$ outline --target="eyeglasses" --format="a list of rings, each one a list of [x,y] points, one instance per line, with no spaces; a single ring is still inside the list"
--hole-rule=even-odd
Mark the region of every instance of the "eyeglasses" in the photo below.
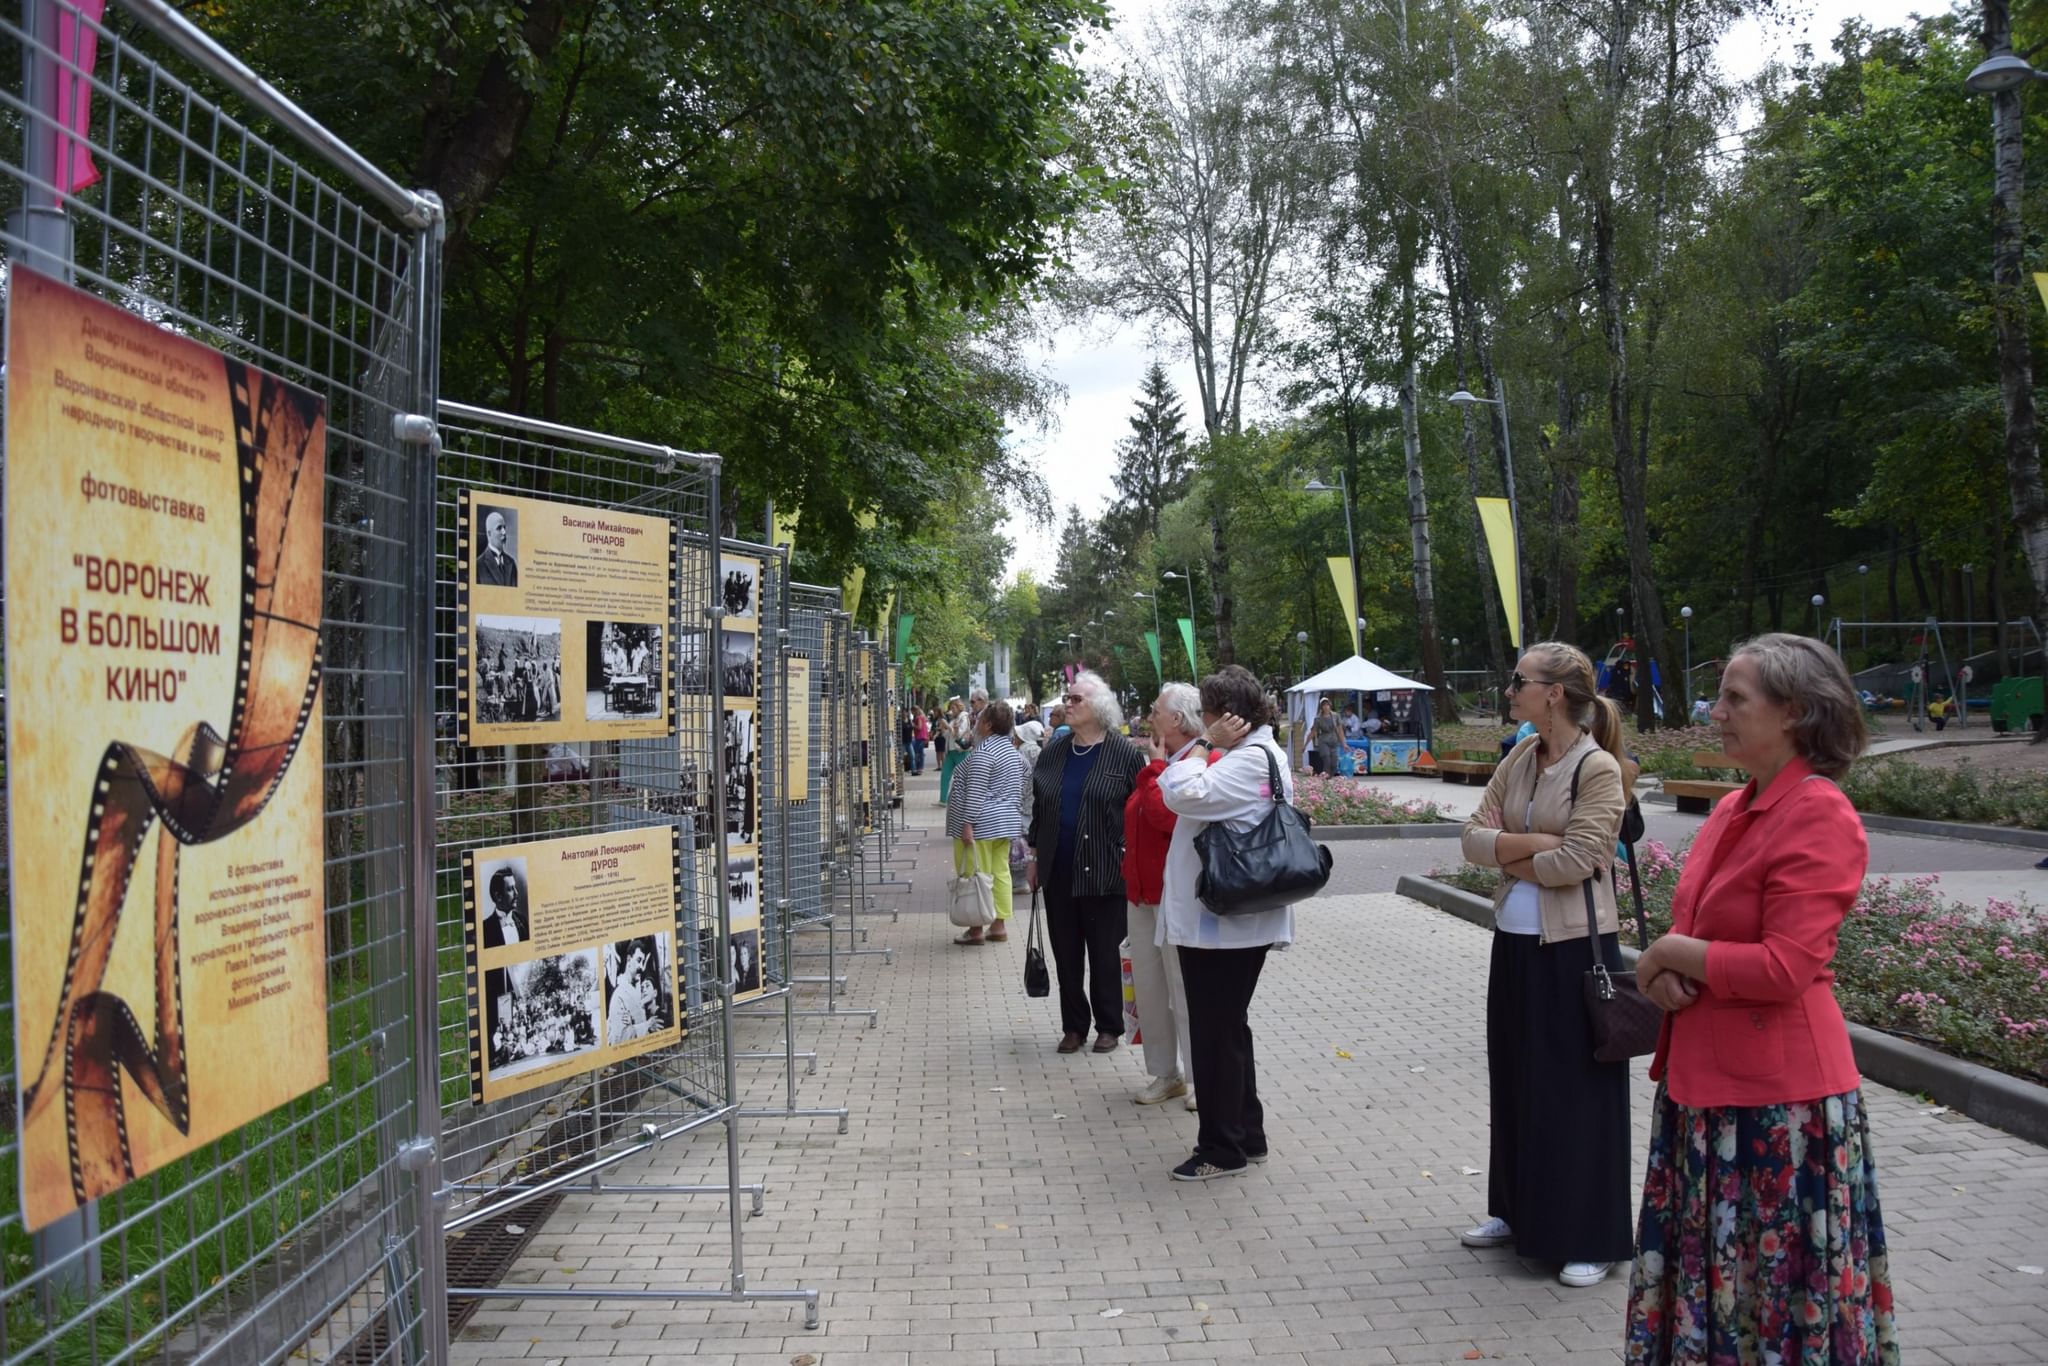
[[[1507,691],[1511,693],[1519,692],[1523,688],[1532,684],[1543,686],[1548,686],[1558,681],[1538,678],[1528,678],[1517,672],[1511,674],[1507,684]]]
[[[1063,701],[1068,704],[1081,703],[1086,701],[1084,695],[1070,692],[1063,695]]]

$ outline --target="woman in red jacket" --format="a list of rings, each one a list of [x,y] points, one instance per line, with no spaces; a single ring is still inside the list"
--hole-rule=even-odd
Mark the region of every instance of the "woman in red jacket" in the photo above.
[[[1189,1027],[1184,987],[1174,949],[1166,946],[1160,912],[1166,855],[1178,817],[1165,806],[1157,781],[1168,764],[1184,756],[1202,736],[1200,692],[1188,683],[1166,683],[1149,713],[1149,761],[1138,775],[1124,812],[1125,833],[1122,874],[1129,901],[1127,941],[1146,1070],[1152,1080],[1133,1097],[1138,1105],[1153,1105],[1184,1095],[1187,1110],[1197,1108],[1190,1086]]]
[[[1867,743],[1859,702],[1841,660],[1816,639],[1769,633],[1737,647],[1712,713],[1726,754],[1751,774],[1749,784],[1721,800],[1697,837],[1674,897],[1672,932],[1653,943],[1637,965],[1639,986],[1668,1013],[1651,1075],[1660,1082],[1630,1295],[1625,1351],[1629,1363],[1783,1362],[1895,1366],[1899,1359],[1885,1237],[1858,1073],[1829,969],[1841,923],[1858,895],[1867,865],[1867,840],[1856,812],[1835,782]]]

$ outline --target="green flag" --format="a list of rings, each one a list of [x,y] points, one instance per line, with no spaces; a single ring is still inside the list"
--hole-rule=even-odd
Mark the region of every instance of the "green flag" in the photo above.
[[[1144,636],[1150,656],[1155,668],[1155,677],[1163,683],[1163,672],[1159,638],[1157,630],[1146,630]]]
[[[1186,650],[1190,665],[1191,676],[1199,675],[1196,660],[1194,626],[1191,618],[1178,618],[1177,621]]]
[[[900,662],[908,657],[908,648],[914,621],[914,614],[905,611],[898,619],[896,637],[895,659]]]

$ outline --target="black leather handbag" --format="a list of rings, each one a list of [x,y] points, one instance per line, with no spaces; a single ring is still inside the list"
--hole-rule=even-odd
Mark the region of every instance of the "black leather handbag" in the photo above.
[[[1582,985],[1596,1061],[1614,1063],[1656,1052],[1665,1012],[1642,992],[1633,972],[1610,971],[1600,959],[1596,901],[1592,883],[1604,873],[1597,872],[1582,884],[1587,914],[1589,966]],[[1633,839],[1625,815],[1622,833],[1632,874],[1634,870],[1634,843],[1641,833],[1641,814],[1632,801],[1629,808],[1637,814]],[[1634,878],[1639,939],[1646,945],[1647,934],[1639,877]],[[1576,803],[1583,758],[1571,777],[1569,801]]]
[[[1023,980],[1027,997],[1042,998],[1050,994],[1051,987],[1048,969],[1044,954],[1038,891],[1033,891],[1029,924],[1027,931]]]
[[[1192,840],[1201,864],[1196,894],[1205,907],[1218,916],[1248,915],[1279,909],[1313,895],[1328,883],[1332,865],[1332,851],[1311,841],[1309,818],[1288,803],[1273,749],[1261,744],[1269,769],[1272,804],[1264,817],[1249,831],[1237,832],[1220,823],[1209,824]]]

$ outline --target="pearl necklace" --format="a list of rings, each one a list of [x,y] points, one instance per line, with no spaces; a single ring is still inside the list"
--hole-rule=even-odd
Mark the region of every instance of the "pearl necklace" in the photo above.
[[[1103,740],[1099,740],[1083,748],[1077,741],[1070,748],[1070,752],[1074,755],[1085,755],[1091,753],[1100,746]]]

